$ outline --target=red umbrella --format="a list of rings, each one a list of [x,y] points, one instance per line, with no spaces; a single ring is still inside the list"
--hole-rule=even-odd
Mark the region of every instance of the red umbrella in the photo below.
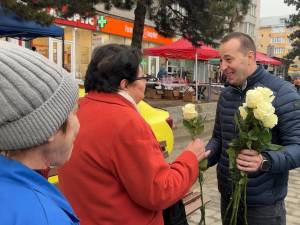
[[[205,60],[218,57],[219,55],[219,51],[206,45],[202,44],[198,47],[193,46],[191,42],[184,38],[182,38],[170,44],[157,47],[144,49],[144,55],[154,56],[158,56],[168,58],[184,59],[195,60],[196,58],[199,60]]]
[[[279,61],[267,56],[266,54],[260,52],[256,52],[256,60],[258,63],[272,65],[282,65],[282,62]]]

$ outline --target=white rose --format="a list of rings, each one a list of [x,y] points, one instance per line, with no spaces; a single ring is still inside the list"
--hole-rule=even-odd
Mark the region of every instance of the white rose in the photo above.
[[[240,105],[239,110],[240,114],[243,120],[245,120],[247,117],[248,113],[245,107],[241,106]]]
[[[274,114],[275,110],[275,109],[272,105],[271,103],[267,102],[259,102],[261,103],[257,104],[257,109],[256,107],[253,111],[254,113],[254,117],[259,120],[263,121],[266,118],[264,117],[268,117],[273,114]]]
[[[262,120],[264,127],[269,128],[273,128],[276,124],[277,126],[278,120],[278,119],[277,115],[273,114],[269,116],[264,118],[263,122]]]
[[[272,91],[268,88],[264,87],[257,87],[256,90],[260,91],[263,96],[264,101],[269,102],[271,103],[274,99],[275,98]]]
[[[255,90],[251,90],[247,91],[246,96],[246,104],[248,108],[256,108],[258,103],[263,101],[263,96],[261,92],[254,89]]]
[[[195,108],[195,104],[194,104],[188,103],[190,104],[186,104],[183,108],[182,106],[183,116],[184,119],[189,120],[197,117],[198,115],[198,114]]]

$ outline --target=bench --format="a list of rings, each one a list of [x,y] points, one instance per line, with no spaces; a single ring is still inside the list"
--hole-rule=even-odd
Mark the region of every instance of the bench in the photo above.
[[[183,201],[183,203],[185,206],[186,215],[189,216],[192,214],[202,206],[200,196],[200,192],[197,190],[191,190],[184,196]],[[208,199],[204,199],[204,205],[206,205],[209,201]]]

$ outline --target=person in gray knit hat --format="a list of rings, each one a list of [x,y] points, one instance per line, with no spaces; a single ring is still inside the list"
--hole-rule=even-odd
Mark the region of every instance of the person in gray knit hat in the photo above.
[[[79,224],[79,221],[71,207],[63,195],[40,174],[40,170],[63,165],[70,157],[74,141],[79,129],[79,123],[76,112],[78,93],[78,86],[74,78],[63,69],[54,64],[40,54],[8,42],[0,42],[0,209],[1,224],[10,225],[22,225],[26,224],[35,225],[54,225]]]
[[[296,71],[298,72],[295,72],[290,75],[292,79],[292,83],[293,83],[299,95],[300,93],[300,71]]]

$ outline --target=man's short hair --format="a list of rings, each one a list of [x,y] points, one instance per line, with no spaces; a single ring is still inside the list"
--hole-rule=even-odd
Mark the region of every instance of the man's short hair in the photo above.
[[[240,42],[240,51],[246,54],[250,51],[253,51],[256,56],[256,48],[255,44],[253,40],[249,35],[239,32],[232,32],[227,35],[221,40],[221,44],[223,44],[231,40],[232,39],[238,39]]]

